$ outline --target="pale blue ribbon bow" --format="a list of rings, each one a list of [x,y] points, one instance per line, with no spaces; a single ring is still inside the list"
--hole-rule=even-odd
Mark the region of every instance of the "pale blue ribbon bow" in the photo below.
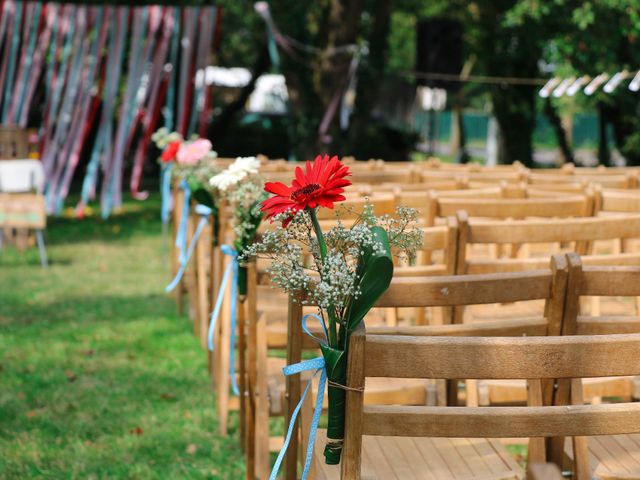
[[[240,394],[236,379],[235,364],[235,345],[238,284],[238,273],[239,269],[238,256],[238,252],[232,247],[228,245],[222,245],[220,248],[222,253],[231,257],[231,260],[224,273],[220,286],[214,309],[211,315],[210,320],[208,334],[208,347],[210,351],[214,351],[214,343],[213,341],[217,322],[221,309],[228,282],[231,277],[230,331],[230,344],[229,371],[232,385],[233,393],[238,396]]]
[[[212,209],[199,203],[195,208],[195,212],[202,217],[201,218],[195,231],[188,248],[184,256],[180,258],[180,266],[176,275],[169,285],[164,289],[167,293],[173,290],[179,283],[185,271],[187,265],[191,256],[192,255],[198,240],[204,228],[208,222],[208,218],[212,213]],[[188,216],[188,207],[186,208],[186,215],[183,211],[183,220]],[[185,192],[185,200],[187,200],[187,195]],[[178,243],[176,240],[176,246]]]
[[[317,431],[321,415],[327,377],[325,359],[321,356],[313,359],[287,366],[283,369],[283,373],[286,377],[306,371],[315,371],[302,394],[299,402],[292,414],[283,446],[279,453],[270,475],[269,480],[276,480],[276,478],[285,454],[289,446],[293,432],[294,426],[307,394],[311,388],[315,376],[320,372],[320,378],[315,406],[311,425],[309,435],[304,467],[302,475],[302,480],[306,480],[310,469]],[[309,317],[313,317],[317,319],[321,325],[326,339],[327,335],[326,329],[322,320],[317,314],[308,314],[303,317],[302,322],[302,328],[306,334],[324,344],[327,342],[317,338],[307,329],[306,322]]]

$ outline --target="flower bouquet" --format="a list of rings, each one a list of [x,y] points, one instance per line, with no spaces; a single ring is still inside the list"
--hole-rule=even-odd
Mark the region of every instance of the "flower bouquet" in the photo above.
[[[265,190],[274,195],[261,204],[266,217],[279,223],[275,230],[265,233],[261,241],[246,250],[245,255],[261,256],[273,260],[268,270],[274,283],[288,292],[306,292],[306,303],[318,306],[320,319],[328,341],[320,343],[328,381],[328,440],[324,453],[327,464],[337,464],[340,460],[344,430],[346,393],[345,388],[349,338],[352,333],[388,287],[393,275],[392,250],[413,258],[421,240],[421,233],[416,227],[417,214],[413,209],[399,208],[396,217],[375,216],[372,204],[366,207],[352,226],[347,227],[339,221],[333,228],[323,233],[316,213],[319,208],[333,209],[335,204],[344,200],[344,188],[351,185],[349,169],[338,158],[326,156],[317,156],[314,162],[307,162],[304,170],[298,166],[291,187],[280,183],[266,183]],[[305,257],[313,259],[306,263]]]
[[[208,179],[220,171],[220,167],[216,164],[217,153],[212,148],[210,140],[195,136],[186,141],[179,132],[171,132],[165,128],[161,128],[152,135],[152,140],[161,151],[159,161],[162,166],[162,178],[163,200],[170,190],[170,182],[172,177],[185,181],[192,195],[197,202],[215,210],[215,204],[207,188]]]
[[[235,238],[233,242],[236,253],[240,255],[254,242],[258,229],[264,215],[261,209],[261,202],[265,200],[267,196],[262,187],[263,183],[258,175],[260,163],[256,157],[239,157],[227,169],[215,175],[209,179],[209,185],[216,193],[217,198],[226,200],[232,213],[232,226]],[[247,286],[247,272],[246,267],[240,265],[238,271],[238,292],[241,297],[246,296]]]

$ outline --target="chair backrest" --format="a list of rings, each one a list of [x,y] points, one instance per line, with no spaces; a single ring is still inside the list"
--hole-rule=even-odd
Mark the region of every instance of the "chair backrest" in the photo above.
[[[383,326],[368,327],[369,335],[375,334],[426,338],[454,336],[543,336],[549,334],[556,335],[560,333],[565,296],[567,272],[566,259],[562,256],[552,257],[550,269],[504,274],[453,276],[394,277],[389,288],[377,302],[376,307],[422,307],[484,304],[542,299],[546,300],[544,318],[481,321],[471,324],[387,327]],[[317,343],[302,333],[301,322],[304,304],[308,300],[303,296],[290,296],[286,346],[288,363],[298,363],[302,357],[302,350],[306,348],[317,348]],[[291,383],[288,378],[286,398],[290,405],[296,406],[300,395],[300,380]]]
[[[486,437],[493,438],[583,436],[635,433],[640,432],[640,403],[564,406],[543,406],[541,399],[541,380],[576,379],[590,377],[640,375],[640,334],[587,336],[515,337],[427,337],[367,334],[363,325],[351,337],[349,349],[345,437],[341,469],[343,479],[360,479],[362,436],[458,437]],[[445,407],[381,405],[363,405],[363,394],[366,377],[458,379],[529,379],[529,407]],[[585,459],[575,459],[582,465]],[[587,452],[579,450],[581,456]]]
[[[628,214],[621,216],[554,219],[502,220],[469,219],[465,212],[458,212],[458,244],[456,273],[483,273],[499,271],[516,271],[529,268],[538,268],[546,259],[514,259],[510,258],[492,259],[468,259],[468,250],[470,246],[480,244],[492,244],[496,245],[550,243],[572,243],[574,251],[581,254],[587,254],[590,241],[635,238],[640,237],[640,215]],[[586,261],[590,263],[601,263],[614,258],[604,255]],[[624,261],[625,255],[621,255],[615,262]],[[626,255],[626,259],[635,258],[636,254]]]
[[[422,227],[422,243],[418,252],[418,256],[414,265],[409,265],[405,262],[401,263],[397,262],[397,266],[394,270],[394,276],[451,275],[455,273],[458,234],[457,225],[457,219],[454,217],[448,217],[446,225],[429,227]]]
[[[608,190],[602,190],[597,193],[596,200],[599,204],[599,211],[606,213],[614,212],[617,213],[640,213],[640,191],[636,190],[628,190],[610,189]]]
[[[368,204],[373,205],[376,216],[387,215],[391,215],[395,212],[396,206],[396,200],[393,194],[377,194],[370,197],[350,197],[346,200],[335,205],[334,210],[326,209],[319,209],[317,213],[319,221],[334,221],[339,218],[342,221],[346,222],[358,219]]]
[[[559,196],[551,201],[547,198],[506,199],[502,198],[493,199],[441,198],[437,199],[436,215],[440,217],[456,214],[458,210],[466,210],[469,216],[492,218],[520,218],[537,217],[541,218],[589,216],[594,215],[593,204],[593,198],[589,195],[578,195],[574,196]]]
[[[640,266],[630,262],[626,265],[607,266],[593,265],[583,265],[583,259],[575,254],[567,254],[567,262],[569,270],[567,289],[568,293],[565,308],[563,327],[563,334],[607,334],[640,333],[640,315],[596,315],[584,316],[580,315],[580,297],[588,296],[597,297],[640,297]]]
[[[0,193],[0,228],[4,227],[38,229],[44,229],[46,225],[45,199],[41,194],[21,193]]]

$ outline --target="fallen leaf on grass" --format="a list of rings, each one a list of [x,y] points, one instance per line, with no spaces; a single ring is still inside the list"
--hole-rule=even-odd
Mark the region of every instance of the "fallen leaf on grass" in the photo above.
[[[36,418],[42,414],[46,409],[46,407],[42,407],[37,409],[31,410],[26,413],[26,417],[30,419],[32,419]]]
[[[189,444],[186,449],[186,453],[190,455],[194,455],[197,451],[198,449],[197,445],[193,444]]]
[[[138,436],[143,435],[144,431],[143,430],[140,426],[136,426],[134,429],[130,430],[130,433]]]
[[[160,394],[160,396],[163,400],[172,401],[172,400],[176,400],[177,396],[175,394],[167,393],[164,393]]]

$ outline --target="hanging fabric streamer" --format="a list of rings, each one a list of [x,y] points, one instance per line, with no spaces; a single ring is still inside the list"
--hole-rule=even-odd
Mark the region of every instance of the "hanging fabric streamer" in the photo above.
[[[148,192],[139,192],[140,182],[143,168],[154,129],[158,122],[162,104],[166,95],[167,82],[165,77],[164,66],[168,52],[170,39],[173,28],[173,12],[169,8],[165,15],[162,36],[158,44],[149,73],[148,100],[142,111],[143,115],[142,123],[143,137],[136,150],[130,184],[131,193],[134,198],[142,200],[147,198]]]
[[[85,177],[83,183],[81,200],[77,208],[78,212],[82,212],[84,205],[88,204],[89,200],[95,198],[95,192],[99,168],[101,164],[104,170],[107,159],[111,157],[112,127],[112,120],[117,92],[120,79],[125,40],[128,31],[129,7],[116,7],[115,13],[111,14],[109,55],[105,80],[103,107],[100,122],[97,129],[97,134]]]
[[[179,21],[182,17],[182,11],[181,7],[173,7],[173,12],[176,20],[172,34],[170,52],[169,63],[166,67],[170,69],[170,75],[165,108],[163,112],[165,119],[164,127],[171,131],[175,129],[174,119],[175,97],[175,87],[177,75],[178,52],[180,41],[180,23]]]
[[[49,157],[45,167],[45,176],[47,183],[45,190],[48,211],[59,213],[61,206],[61,199],[57,197],[58,190],[68,153],[66,141],[70,132],[74,108],[79,101],[81,83],[85,57],[89,47],[90,40],[86,34],[88,27],[88,14],[87,7],[79,6],[77,14],[78,26],[74,40],[74,47],[72,52],[73,58],[65,88],[59,116],[55,126],[55,132],[52,140],[45,152]]]
[[[103,219],[108,217],[113,207],[121,207],[121,198],[120,193],[122,182],[122,172],[126,137],[129,129],[130,112],[133,107],[137,88],[135,75],[130,73],[127,78],[127,84],[119,118],[113,149],[113,153],[105,169],[103,180],[101,196],[101,211]],[[133,7],[133,26],[128,66],[128,72],[135,72],[140,61],[143,47],[143,39],[142,35],[145,30],[148,12],[146,7]]]
[[[58,53],[59,57],[59,61],[54,71],[52,81],[52,89],[50,97],[50,102],[47,108],[47,117],[44,124],[43,136],[43,150],[41,158],[45,172],[45,178],[49,178],[50,173],[53,168],[54,142],[54,138],[57,126],[56,120],[61,117],[59,110],[60,101],[71,63],[72,53],[77,36],[75,30],[76,22],[70,19],[76,17],[78,6],[71,5],[69,9],[65,10],[65,17],[63,25],[61,43],[61,47]]]
[[[20,41],[20,31],[19,31],[24,11],[28,6],[20,1],[16,7],[15,19],[11,23],[12,32],[11,39],[11,44],[9,54],[7,72],[4,87],[1,118],[3,124],[5,123],[8,112],[11,91],[13,87],[16,59]]]
[[[236,379],[235,364],[235,340],[237,321],[238,272],[239,270],[238,253],[234,248],[228,245],[223,245],[220,247],[223,254],[232,257],[224,273],[214,308],[210,318],[208,333],[207,337],[208,341],[208,347],[210,351],[214,351],[214,337],[218,318],[220,314],[223,300],[226,293],[227,286],[231,280],[230,289],[230,326],[229,371],[233,392],[237,397],[240,394]]]
[[[189,100],[191,88],[193,85],[193,45],[195,40],[196,30],[197,12],[192,9],[183,12],[184,22],[184,28],[182,32],[181,46],[182,48],[181,55],[177,110],[178,132],[185,136],[187,135],[187,124],[189,112]]]
[[[27,83],[31,73],[30,71],[33,63],[36,39],[40,31],[40,25],[42,9],[42,5],[39,1],[30,5],[25,23],[26,26],[23,39],[21,60],[16,79],[13,95],[13,100],[10,106],[6,122],[15,124],[20,115],[20,111],[24,103],[27,89]]]
[[[56,18],[58,15],[58,4],[47,5],[44,31],[38,41],[33,57],[33,62],[32,69],[28,77],[28,82],[25,90],[24,101],[19,104],[17,115],[17,122],[20,127],[25,128],[27,124],[28,116],[38,80],[39,80],[45,58],[45,52],[48,48],[52,48],[55,44],[50,40],[55,34]]]
[[[189,123],[187,131],[189,137],[197,132],[197,124],[200,114],[204,108],[206,85],[205,77],[204,73],[209,61],[211,44],[212,28],[213,23],[210,17],[211,13],[211,8],[203,8],[199,20],[198,37],[195,69],[197,73],[202,73],[199,77],[196,73],[196,80],[193,89],[193,98]]]
[[[100,196],[103,217],[107,217],[113,208],[121,206],[125,159],[132,155],[133,164],[130,186],[132,197],[144,200],[148,194],[140,190],[151,137],[163,115],[165,125],[171,130],[193,133],[202,127],[209,100],[202,87],[195,92],[193,78],[196,67],[207,66],[214,34],[218,30],[217,7],[180,7],[158,6],[115,7],[16,0],[0,0],[0,123],[16,124],[24,128],[35,116],[36,109],[41,122],[38,126],[40,156],[45,174],[45,195],[47,212],[59,213],[82,161],[88,142],[92,142],[76,214],[82,216],[86,205],[95,197],[99,179],[102,186]],[[163,217],[167,218],[167,209],[171,201],[163,200]]]
[[[21,7],[11,0],[7,0],[3,16],[3,21],[6,19],[7,24],[6,29],[6,34],[4,39],[2,64],[0,68],[0,105],[3,107],[9,100],[5,93],[6,91],[6,85],[10,82],[7,78],[11,56],[12,40],[14,36],[14,30],[20,27],[16,23],[16,18],[17,12]],[[2,123],[2,111],[0,108],[0,123]]]
[[[77,104],[71,131],[68,137],[67,145],[64,151],[67,156],[66,164],[63,178],[57,194],[60,205],[63,199],[67,196],[73,175],[80,159],[80,155],[86,136],[87,121],[94,98],[94,85],[97,72],[102,61],[101,53],[105,46],[108,28],[108,23],[104,21],[105,17],[104,7],[99,6],[95,15],[94,29],[99,32],[91,49],[90,60],[82,82],[83,99]]]
[[[211,107],[212,87],[206,84],[206,75],[202,95],[202,106],[200,113],[198,133],[200,137],[207,137],[207,123],[211,115]],[[218,33],[220,25],[221,13],[221,7],[211,7],[211,18],[210,25],[212,26],[211,37],[213,45],[212,49],[215,54],[216,48],[216,40],[218,37]]]

